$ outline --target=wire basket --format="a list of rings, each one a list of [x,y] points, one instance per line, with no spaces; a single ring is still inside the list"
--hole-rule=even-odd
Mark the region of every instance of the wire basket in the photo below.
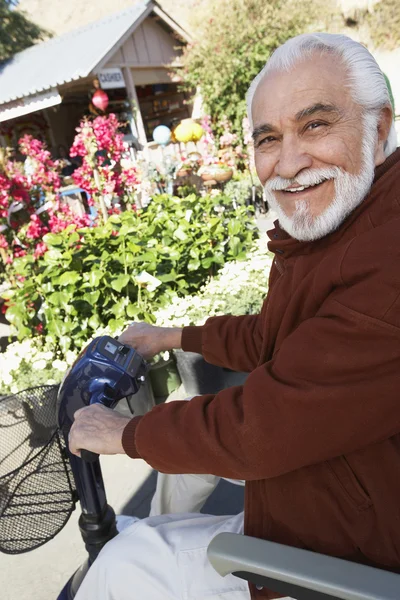
[[[18,554],[32,550],[42,545],[54,537],[65,525],[75,507],[75,494],[72,475],[67,457],[65,445],[58,431],[56,415],[56,406],[58,386],[40,386],[0,399],[0,551],[9,554]]]

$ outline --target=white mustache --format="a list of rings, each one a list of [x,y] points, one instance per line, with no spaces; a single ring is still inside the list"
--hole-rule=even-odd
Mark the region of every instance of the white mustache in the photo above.
[[[288,179],[278,176],[266,182],[265,187],[265,191],[281,191],[293,186],[303,186],[307,187],[316,185],[330,179],[336,179],[342,171],[337,167],[331,167],[333,168],[319,169],[312,169],[300,172],[294,179]]]

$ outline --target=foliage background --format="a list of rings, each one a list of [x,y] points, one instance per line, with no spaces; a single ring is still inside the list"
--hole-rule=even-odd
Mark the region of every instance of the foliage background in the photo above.
[[[275,49],[290,38],[311,29],[318,30],[325,29],[336,9],[330,1],[306,0],[299,2],[295,0],[282,1],[278,0],[263,1],[257,0],[220,0],[216,3],[210,3],[205,19],[203,13],[198,14],[199,20],[196,28],[196,41],[187,47],[183,60],[184,85],[188,90],[199,86],[206,111],[213,116],[213,120],[217,123],[227,116],[235,133],[242,135],[242,121],[246,114],[245,95],[249,85]]]
[[[37,24],[32,22],[23,12],[14,9],[16,3],[11,0],[0,0],[0,63],[10,57],[14,54],[27,48],[48,35],[47,31]]]

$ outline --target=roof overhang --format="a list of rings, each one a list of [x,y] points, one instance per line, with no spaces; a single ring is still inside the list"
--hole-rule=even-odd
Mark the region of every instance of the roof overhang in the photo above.
[[[44,109],[61,104],[62,98],[57,89],[51,89],[46,92],[32,96],[24,97],[7,103],[0,106],[0,122],[6,121],[12,119]]]

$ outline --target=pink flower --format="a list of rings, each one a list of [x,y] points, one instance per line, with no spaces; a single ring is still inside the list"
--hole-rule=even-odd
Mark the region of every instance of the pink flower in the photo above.
[[[34,256],[36,259],[43,255],[47,250],[47,247],[45,243],[43,242],[39,242],[36,246],[34,252]]]

